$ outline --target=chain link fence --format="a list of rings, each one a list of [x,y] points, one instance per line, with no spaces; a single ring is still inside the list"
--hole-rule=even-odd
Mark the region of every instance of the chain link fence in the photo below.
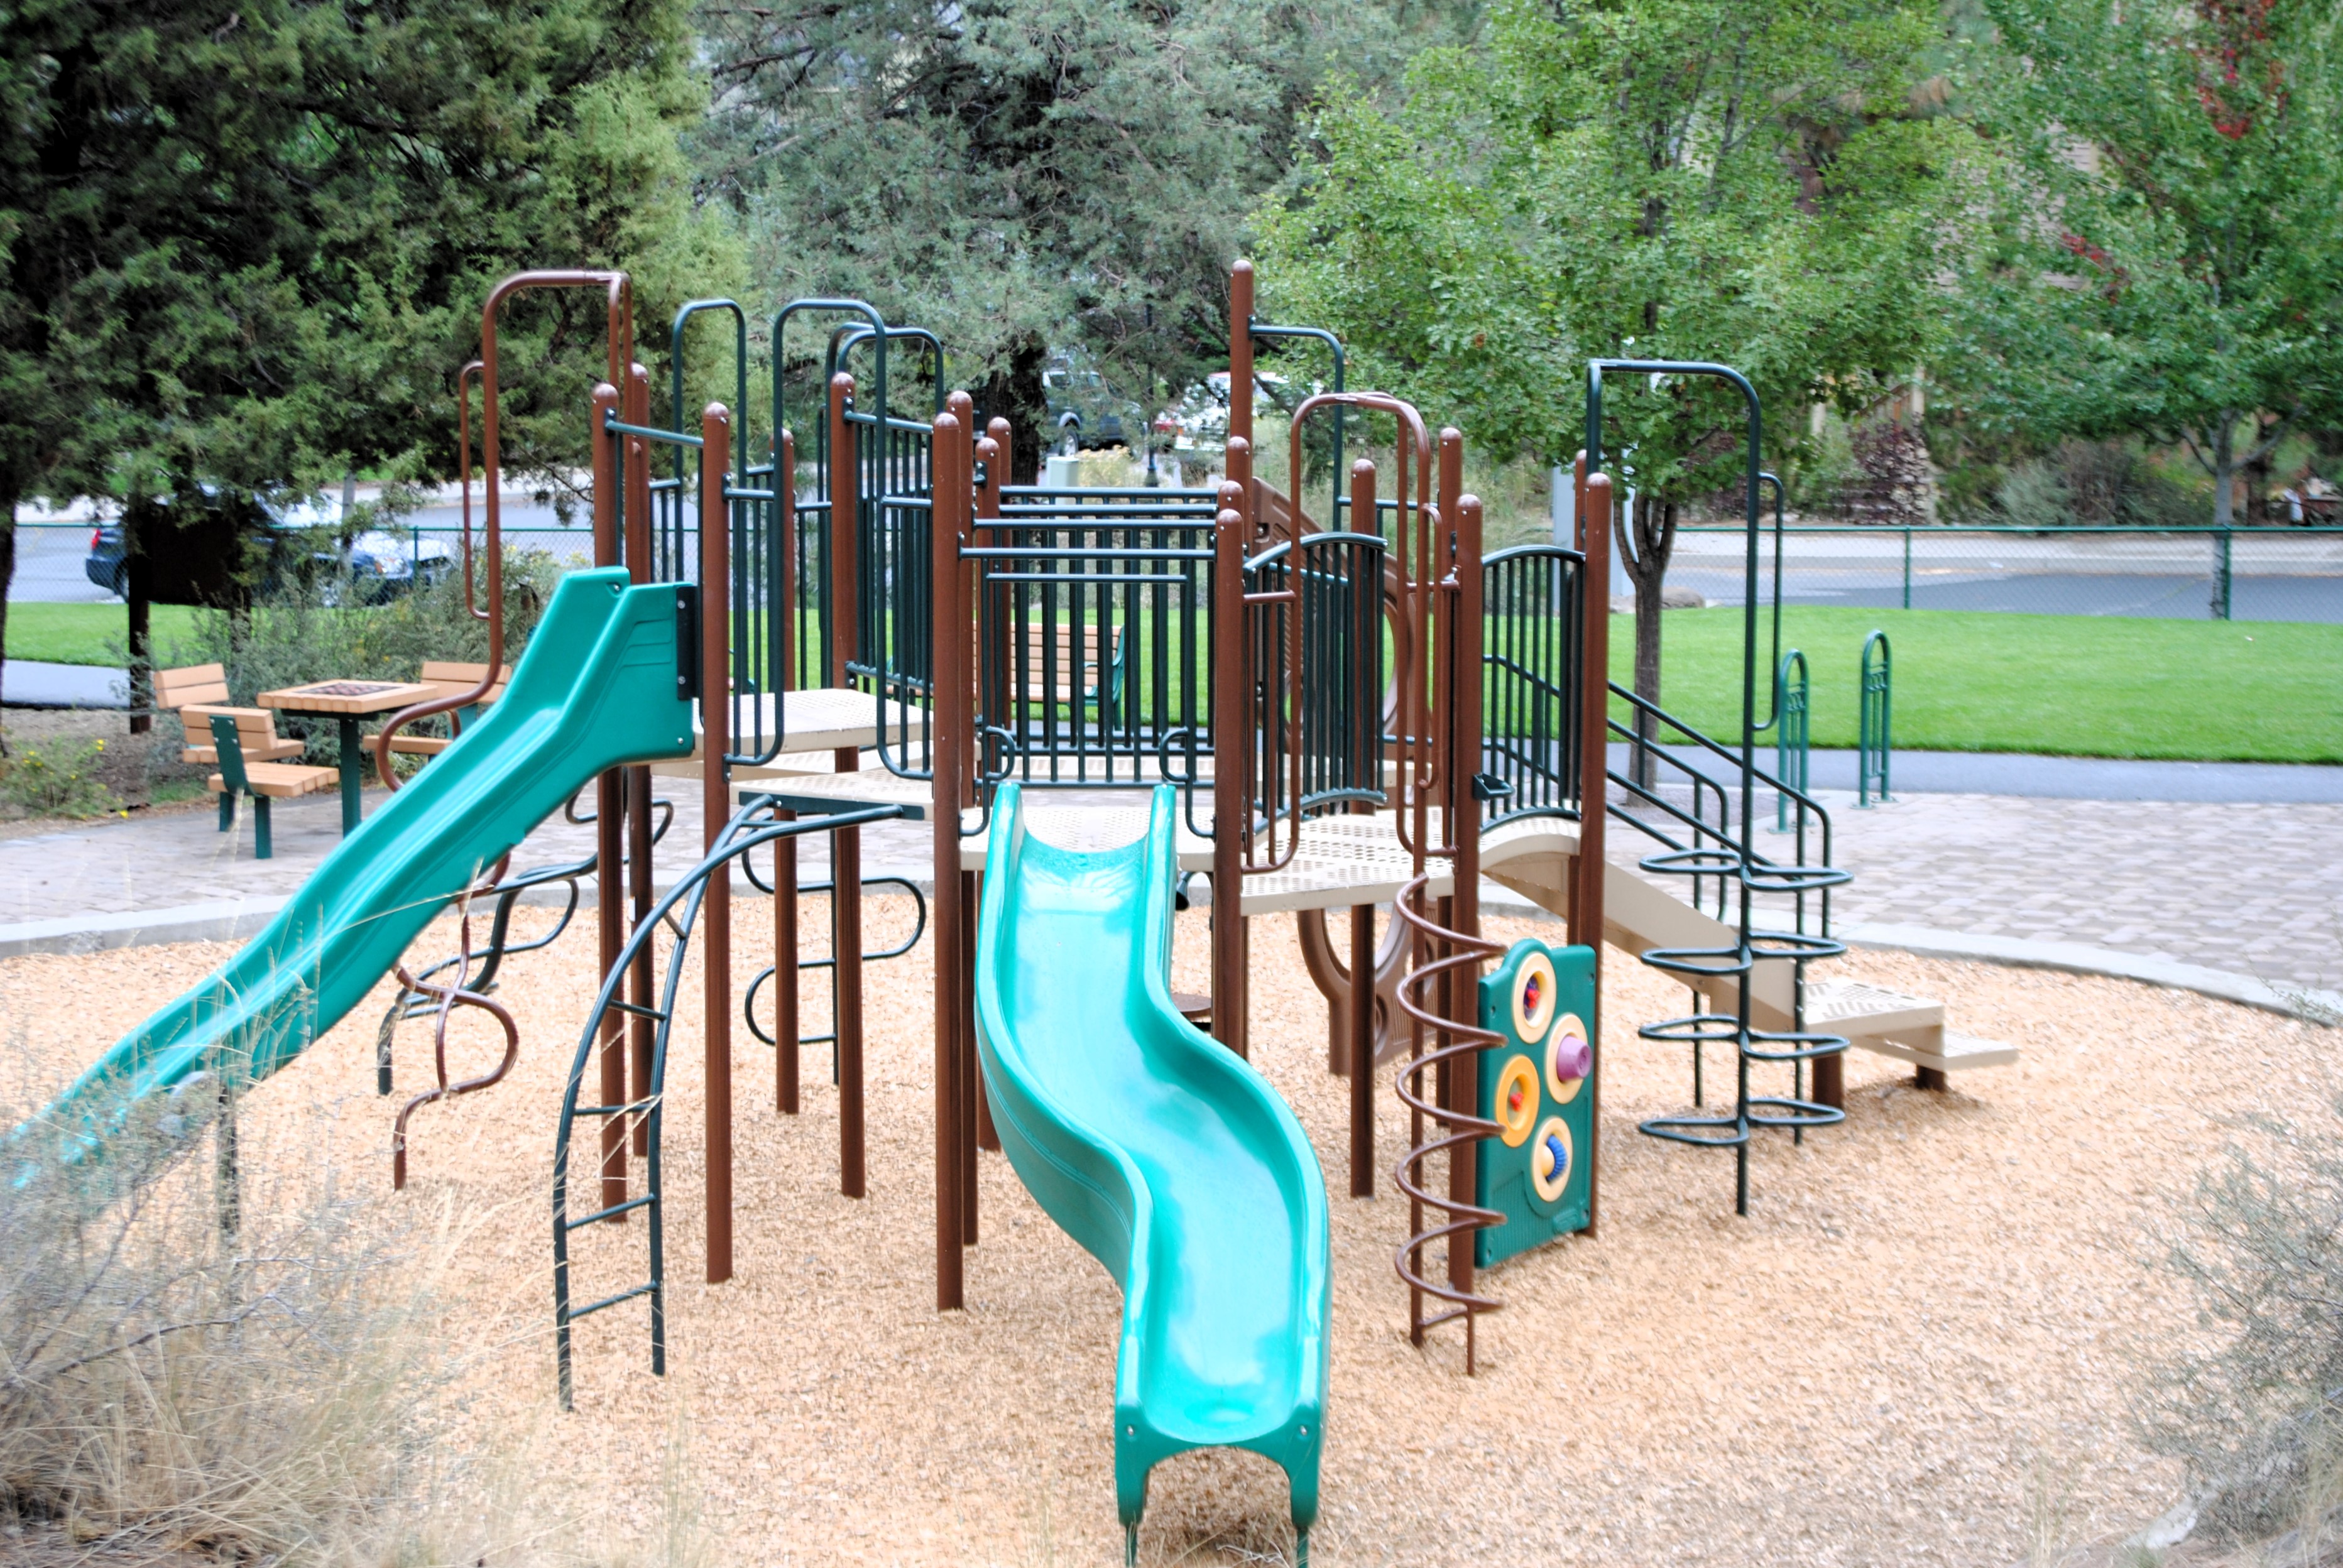
[[[1779,533],[1779,591],[1783,603],[1890,608],[2343,623],[2343,527],[2215,529],[2083,528],[2043,531],[1982,527],[1786,526]],[[1703,525],[1680,528],[1666,579],[1669,587],[1696,590],[1711,604],[1740,605],[1745,589],[1746,538],[1743,528]],[[1769,526],[1759,544],[1760,598],[1770,601],[1776,571],[1776,535]],[[1632,592],[1623,573],[1614,577],[1614,598]]]

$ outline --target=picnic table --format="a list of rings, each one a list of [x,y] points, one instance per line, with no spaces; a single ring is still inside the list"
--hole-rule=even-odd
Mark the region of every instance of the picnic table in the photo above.
[[[435,684],[356,679],[328,679],[258,694],[258,705],[297,717],[336,719],[338,726],[342,831],[346,835],[362,820],[360,799],[365,757],[360,724],[366,718],[395,711],[439,694]]]

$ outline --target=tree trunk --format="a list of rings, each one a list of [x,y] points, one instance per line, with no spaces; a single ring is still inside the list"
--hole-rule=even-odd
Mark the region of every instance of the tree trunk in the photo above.
[[[996,417],[1008,418],[1011,427],[1011,447],[1009,457],[1009,483],[1027,487],[1039,482],[1048,422],[1047,393],[1042,379],[1047,359],[1047,345],[1038,337],[1026,337],[1011,346],[1004,365],[986,378],[975,391],[980,435],[982,424]]]
[[[1639,492],[1618,523],[1616,550],[1634,592],[1635,659],[1634,689],[1637,696],[1656,708],[1661,702],[1662,599],[1664,576],[1673,548],[1678,517],[1677,505]],[[1654,766],[1648,748],[1654,744],[1657,721],[1639,708],[1634,718],[1635,744],[1631,775],[1638,785],[1649,789],[1654,783]]]
[[[152,575],[136,508],[126,508],[121,522],[125,560],[125,595],[127,605],[127,630],[129,733],[136,735],[150,733],[153,726],[152,707],[151,599]]]
[[[0,678],[5,678],[7,590],[12,584],[15,553],[15,514],[18,498],[13,494],[0,495],[0,504],[5,504],[5,509],[0,509]],[[5,729],[0,729],[0,758],[8,755]]]
[[[2235,526],[2234,492],[2237,470],[2234,441],[2236,416],[2225,411],[2218,417],[2212,443],[2214,479],[2214,527],[2226,529]]]

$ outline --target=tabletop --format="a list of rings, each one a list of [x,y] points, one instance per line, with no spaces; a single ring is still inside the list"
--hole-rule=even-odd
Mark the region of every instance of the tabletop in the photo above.
[[[260,693],[256,699],[260,706],[293,712],[328,715],[369,715],[405,708],[437,695],[437,688],[430,684],[377,680],[331,679]]]

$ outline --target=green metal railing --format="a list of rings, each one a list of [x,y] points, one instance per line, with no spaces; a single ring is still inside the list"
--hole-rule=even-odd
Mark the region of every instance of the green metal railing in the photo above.
[[[1865,643],[1860,660],[1859,807],[1867,807],[1876,801],[1890,802],[1890,759],[1892,744],[1892,656],[1886,633],[1875,629]]]
[[[1809,792],[1810,735],[1810,685],[1807,663],[1802,651],[1794,648],[1782,657],[1775,672],[1774,727],[1776,743],[1776,777],[1790,789],[1804,794]],[[1786,789],[1776,791],[1776,832],[1791,831],[1792,796]]]

